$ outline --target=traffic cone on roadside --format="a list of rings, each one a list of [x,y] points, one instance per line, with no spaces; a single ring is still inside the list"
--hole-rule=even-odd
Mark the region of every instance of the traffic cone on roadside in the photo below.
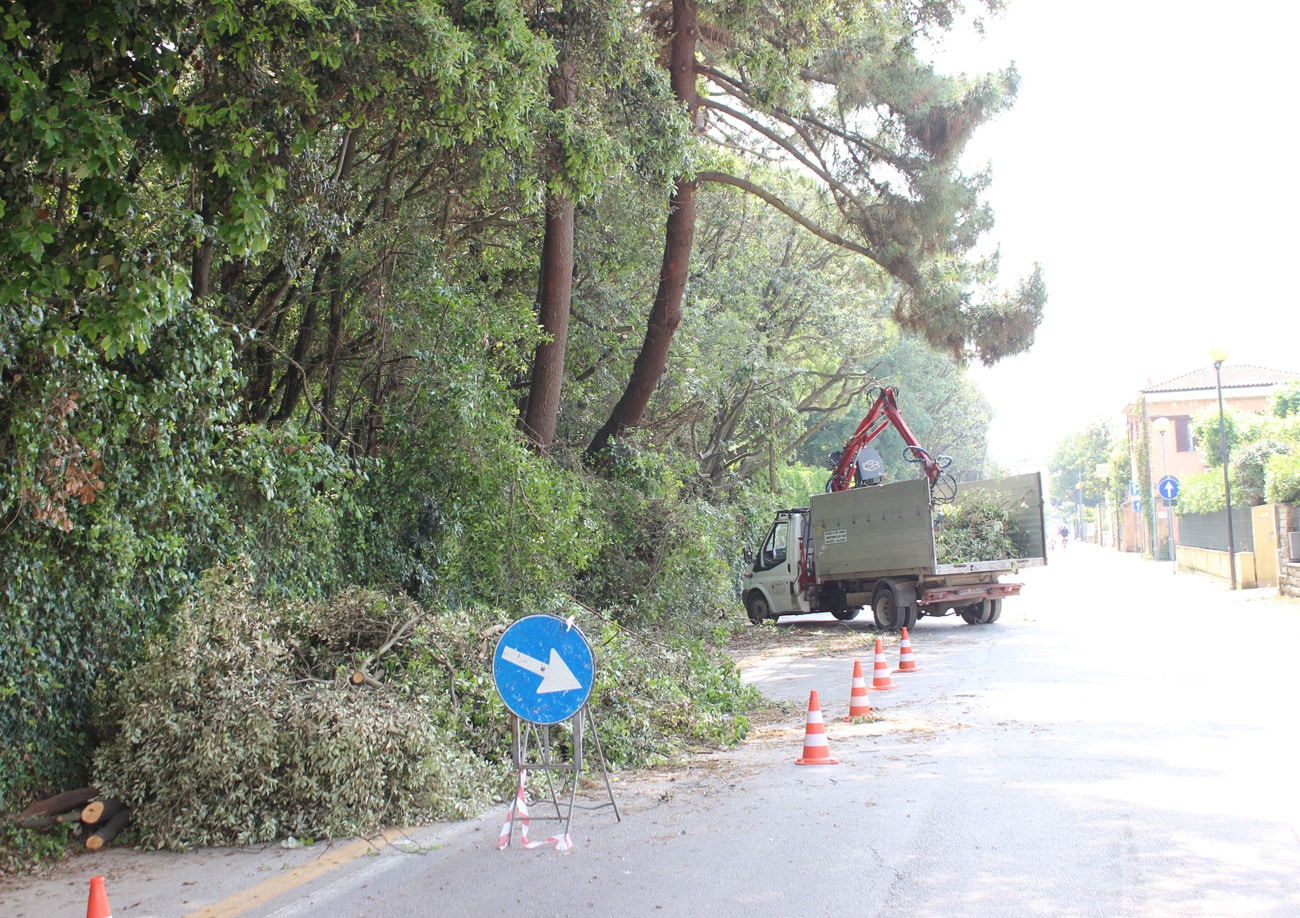
[[[899,667],[892,672],[897,673],[916,672],[920,671],[915,662],[909,637],[907,628],[903,626],[901,633]]]
[[[882,640],[878,638],[875,640],[873,682],[869,689],[873,690],[888,690],[897,688],[890,679],[889,670],[883,651]]]
[[[838,764],[837,760],[830,757],[819,700],[818,691],[811,690],[807,715],[805,740],[802,757],[796,760],[798,765]]]
[[[849,713],[845,721],[852,721],[856,718],[861,717],[869,718],[872,713],[868,698],[868,692],[860,661],[855,660],[854,663]]]
[[[87,918],[112,918],[111,911],[105,889],[103,875],[92,878],[90,882],[90,891],[87,914]]]

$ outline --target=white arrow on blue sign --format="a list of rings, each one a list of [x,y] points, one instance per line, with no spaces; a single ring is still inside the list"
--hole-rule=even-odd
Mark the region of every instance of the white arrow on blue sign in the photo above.
[[[589,699],[594,680],[594,664],[592,650],[579,629],[566,620],[551,615],[531,615],[517,621],[506,630],[498,641],[493,664],[493,673],[495,685],[507,708],[523,720],[540,724],[558,723],[575,715]]]
[[[1158,493],[1167,501],[1172,501],[1177,498],[1179,491],[1179,483],[1176,477],[1167,475],[1160,480],[1157,487]]]

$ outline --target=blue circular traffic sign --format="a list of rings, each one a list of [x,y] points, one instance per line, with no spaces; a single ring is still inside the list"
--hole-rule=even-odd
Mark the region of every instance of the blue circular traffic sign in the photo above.
[[[1172,501],[1177,498],[1179,491],[1179,482],[1177,478],[1173,476],[1167,475],[1160,479],[1157,488],[1159,494],[1167,501]]]
[[[500,636],[494,656],[493,674],[497,690],[509,710],[522,719],[537,724],[554,724],[570,718],[580,710],[589,698],[594,680],[594,662],[591,647],[579,629],[568,621],[551,615],[532,615],[516,621]]]

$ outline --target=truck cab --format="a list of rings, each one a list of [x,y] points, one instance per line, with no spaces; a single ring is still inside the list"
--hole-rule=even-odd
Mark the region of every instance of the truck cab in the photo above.
[[[748,616],[754,623],[788,614],[805,614],[811,611],[806,598],[806,591],[799,587],[806,567],[807,509],[779,510],[756,556],[746,551],[747,568],[743,575],[743,597]]]

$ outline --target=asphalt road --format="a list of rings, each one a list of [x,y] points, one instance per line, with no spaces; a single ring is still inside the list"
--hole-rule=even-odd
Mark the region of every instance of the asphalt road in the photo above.
[[[77,857],[46,876],[12,883],[0,893],[0,912],[14,917],[82,914],[90,876],[104,873],[114,917],[187,915],[366,916],[445,915],[696,915],[1175,916],[1300,915],[1300,740],[1296,729],[1295,648],[1300,645],[1300,604],[1268,590],[1232,592],[1212,579],[1171,573],[1169,566],[1077,544],[1021,576],[1027,586],[994,626],[967,626],[955,617],[922,620],[910,637],[920,673],[890,674],[896,689],[870,693],[874,722],[846,723],[854,659],[871,683],[873,634],[868,624],[783,618],[774,636],[753,641],[743,660],[746,678],[788,704],[785,715],[762,725],[739,750],[695,757],[688,766],[614,781],[621,822],[608,807],[575,812],[569,852],[496,845],[505,807],[471,821],[292,851],[274,847],[171,855],[117,849]],[[833,765],[800,766],[811,689],[819,692]],[[604,787],[581,794],[579,804],[600,804]],[[885,641],[890,668],[897,665],[897,639]],[[555,828],[535,821],[534,837]]]

